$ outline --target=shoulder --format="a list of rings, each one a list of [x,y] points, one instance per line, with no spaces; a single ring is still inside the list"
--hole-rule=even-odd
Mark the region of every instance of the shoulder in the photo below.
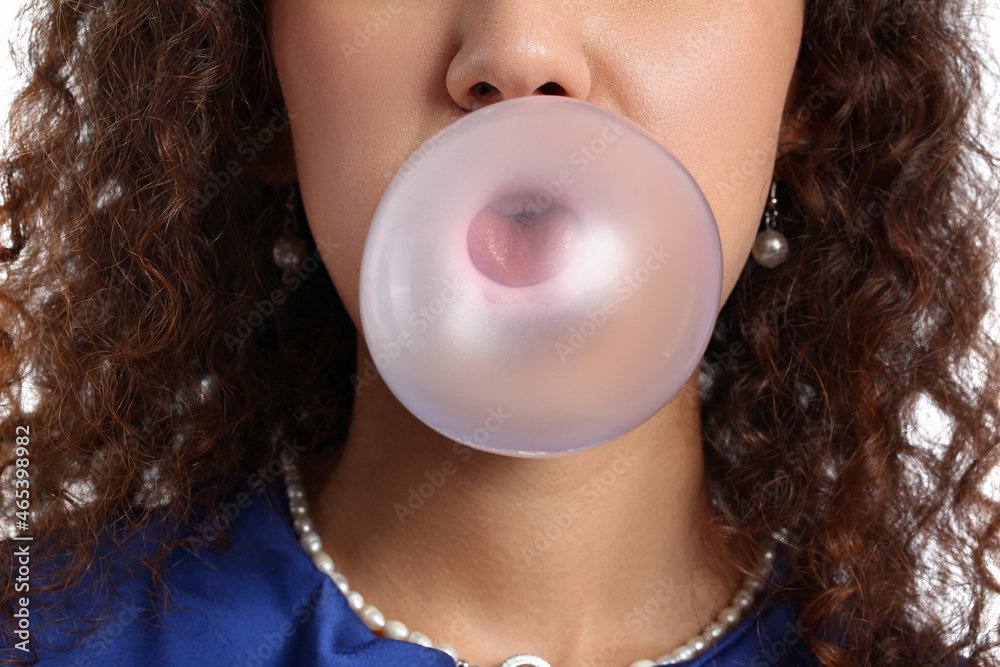
[[[122,582],[111,613],[102,615],[104,623],[74,648],[74,637],[46,633],[46,616],[71,608],[79,617],[102,601],[93,598],[61,600],[55,609],[40,612],[32,642],[44,665],[75,665],[132,664],[178,666],[213,664],[251,667],[257,665],[337,665],[372,664],[368,658],[358,663],[358,656],[379,655],[390,640],[375,637],[356,616],[329,577],[318,570],[299,545],[290,523],[283,487],[279,481],[250,490],[249,486],[232,495],[221,508],[230,521],[228,547],[223,553],[206,547],[219,536],[216,527],[200,526],[201,548],[178,550],[162,573],[170,592],[169,610],[158,608],[150,594],[152,581],[144,576]],[[443,653],[411,644],[398,650],[418,652],[415,660],[408,655],[407,660],[413,664],[447,667],[448,658]]]
[[[685,664],[686,667],[746,666],[751,667],[822,667],[822,663],[807,645],[805,638],[809,629],[801,620],[802,608],[800,604],[778,601],[778,596],[772,593],[792,579],[792,564],[786,551],[779,550],[768,589],[772,594],[762,594],[751,612],[743,621],[720,638],[713,646],[700,656]],[[967,659],[959,658],[957,662],[949,663],[953,667],[966,667]]]
[[[720,665],[737,665],[753,667],[819,667],[821,663],[807,647],[804,639],[805,633],[799,617],[800,608],[796,604],[760,604],[751,615],[721,638],[711,649],[691,662],[690,667],[706,667]]]
[[[690,662],[690,667],[705,667],[723,665],[758,667],[819,667],[821,663],[805,644],[806,629],[801,622],[801,606],[777,601],[771,593],[785,582],[791,573],[791,563],[787,553],[779,549],[768,584],[768,588],[761,594],[752,610],[743,621],[724,635],[704,653]]]

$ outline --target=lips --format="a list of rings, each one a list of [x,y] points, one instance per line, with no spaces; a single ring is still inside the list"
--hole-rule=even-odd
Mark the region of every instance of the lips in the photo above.
[[[579,237],[579,219],[565,207],[553,204],[542,210],[526,197],[508,197],[499,200],[484,208],[473,219],[468,230],[468,246],[471,259],[479,271],[489,278],[503,285],[518,287],[533,285],[544,281],[558,274],[571,258],[573,248]]]

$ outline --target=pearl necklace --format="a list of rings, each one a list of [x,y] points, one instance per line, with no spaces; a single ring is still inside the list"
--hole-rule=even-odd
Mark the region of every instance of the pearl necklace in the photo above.
[[[347,600],[350,607],[371,631],[381,631],[384,637],[413,643],[443,651],[455,661],[456,667],[475,667],[458,657],[454,648],[446,644],[435,644],[423,633],[411,631],[400,621],[386,619],[383,613],[371,604],[366,604],[362,595],[351,588],[346,577],[335,569],[334,561],[322,548],[322,542],[310,519],[301,475],[293,461],[284,465],[284,478],[293,526],[301,545],[319,570],[328,575]],[[763,581],[774,557],[774,543],[761,548],[761,559],[755,575],[745,577],[741,588],[733,597],[729,605],[700,633],[678,648],[653,660],[642,660],[632,663],[631,667],[655,667],[680,663],[698,656],[742,619],[753,606],[756,596],[764,587]],[[548,662],[534,655],[519,654],[505,660],[500,667],[551,667]]]

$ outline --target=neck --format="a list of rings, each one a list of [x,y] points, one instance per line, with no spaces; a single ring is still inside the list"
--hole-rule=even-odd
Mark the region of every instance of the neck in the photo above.
[[[493,665],[516,653],[536,653],[553,663],[590,665],[601,654],[607,663],[627,665],[642,658],[655,659],[701,631],[738,589],[742,576],[712,525],[713,511],[705,482],[695,376],[673,402],[641,427],[612,442],[564,457],[541,459],[512,458],[460,446],[423,425],[399,403],[380,379],[356,395],[351,429],[342,453],[334,460],[303,466],[316,529],[338,568],[364,596],[390,617],[456,648],[462,658],[474,664]]]

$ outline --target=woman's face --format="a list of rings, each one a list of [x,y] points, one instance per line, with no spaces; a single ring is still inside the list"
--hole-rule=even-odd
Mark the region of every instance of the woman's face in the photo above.
[[[359,326],[358,287],[362,251],[371,217],[394,174],[420,145],[447,125],[483,105],[520,96],[554,92],[603,106],[648,129],[683,162],[703,190],[719,225],[724,261],[723,302],[729,294],[748,257],[763,211],[779,140],[791,137],[792,127],[781,124],[803,29],[804,0],[272,0],[269,9],[269,37],[285,104],[290,114],[295,167],[309,224],[325,264],[355,324]]]

